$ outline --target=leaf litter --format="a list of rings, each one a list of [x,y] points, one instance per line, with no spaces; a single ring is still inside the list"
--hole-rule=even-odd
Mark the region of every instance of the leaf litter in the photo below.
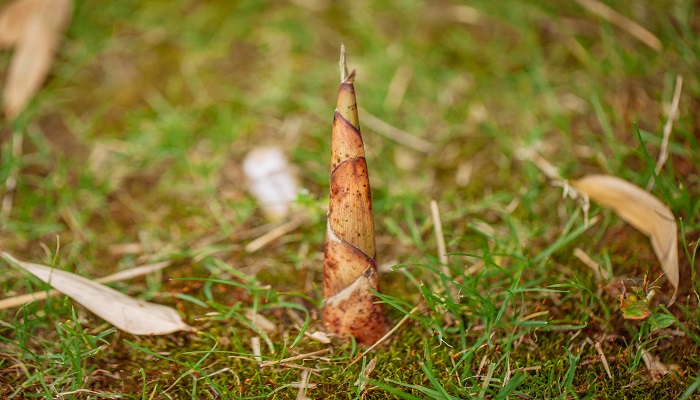
[[[71,298],[93,313],[121,330],[134,335],[163,335],[178,331],[191,331],[195,329],[186,324],[175,310],[169,307],[133,298],[107,286],[72,273],[43,265],[18,260],[6,252],[0,252],[2,256],[13,264],[19,266],[38,278]]]
[[[677,292],[679,283],[678,238],[678,230],[675,218],[669,208],[656,197],[647,191],[629,182],[611,175],[589,175],[572,182],[573,186],[579,191],[595,202],[605,207],[611,208],[619,217],[650,238],[651,243],[655,253],[668,280]]]
[[[9,68],[3,92],[4,111],[6,116],[11,120],[17,117],[24,109],[31,99],[38,91],[49,72],[53,63],[60,41],[71,17],[73,5],[72,0],[16,0],[4,9],[0,18],[0,45],[15,45],[14,53]]]

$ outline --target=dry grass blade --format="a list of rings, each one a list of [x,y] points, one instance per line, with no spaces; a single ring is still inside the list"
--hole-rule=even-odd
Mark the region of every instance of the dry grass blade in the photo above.
[[[363,108],[359,108],[363,115],[363,120],[366,126],[372,130],[394,141],[417,151],[425,153],[429,153],[435,149],[435,146],[430,142],[417,136],[411,134],[393,126],[385,122],[379,118],[373,115]]]
[[[183,322],[181,318],[175,310],[165,306],[147,302],[133,298],[106,286],[75,274],[38,264],[20,261],[5,252],[1,252],[3,257],[14,264],[26,270],[35,276],[73,299],[95,314],[123,331],[136,335],[161,335],[179,331],[190,331],[194,329]]]
[[[244,250],[249,253],[253,253],[261,249],[273,241],[293,231],[302,226],[304,222],[302,218],[296,218],[277,226],[249,243],[245,246]]]
[[[661,146],[657,160],[657,164],[655,168],[655,175],[658,175],[663,167],[668,158],[669,153],[668,146],[671,132],[673,127],[673,123],[677,116],[680,99],[683,83],[683,79],[681,75],[677,75],[673,99],[668,114],[668,118],[664,126]],[[647,186],[647,190],[652,189],[654,182],[654,176],[652,176]]]
[[[580,192],[586,195],[592,200],[601,205],[613,209],[618,216],[650,238],[652,246],[670,283],[671,283],[677,291],[679,283],[679,268],[677,242],[678,238],[678,232],[676,220],[670,209],[657,198],[645,190],[631,183],[617,177],[606,175],[590,175],[572,182],[574,187]]]
[[[291,357],[290,357],[275,361],[271,361],[265,362],[260,365],[261,368],[273,366],[290,362],[302,359],[316,357],[323,354],[327,353],[331,351],[329,348],[320,350]]]
[[[446,253],[446,247],[440,214],[438,205],[435,200],[431,200],[430,204],[431,210],[431,216],[433,221],[437,244],[438,246],[438,257],[442,265],[442,270],[445,275],[451,278],[450,270],[447,268],[448,260]]]
[[[70,19],[72,8],[72,0],[42,0],[35,8],[33,13],[28,17],[20,37],[16,39],[16,49],[10,64],[5,86],[3,92],[4,110],[7,117],[12,120],[23,110],[31,98],[39,89],[50,69],[63,32]]]
[[[602,349],[602,347],[599,341],[595,341],[595,342],[589,338],[586,338],[586,342],[589,344],[593,345],[598,354],[599,354],[600,360],[604,368],[609,379],[612,379],[612,375],[607,360],[607,358]]]
[[[596,0],[576,0],[580,5],[584,7],[622,29],[626,31],[640,41],[656,51],[661,51],[662,47],[662,43],[657,37],[640,25],[606,5]]]
[[[260,337],[255,336],[251,338],[251,347],[253,354],[254,358],[259,365],[263,362],[261,351],[261,346]]]
[[[610,280],[610,278],[606,270],[600,268],[599,264],[592,259],[589,255],[579,248],[574,248],[573,255],[589,268],[593,272],[595,276],[597,281],[602,282],[606,282]]]
[[[308,370],[304,370],[301,374],[300,384],[299,391],[296,398],[298,400],[310,400],[312,399],[307,396],[307,391],[309,388],[309,372]]]

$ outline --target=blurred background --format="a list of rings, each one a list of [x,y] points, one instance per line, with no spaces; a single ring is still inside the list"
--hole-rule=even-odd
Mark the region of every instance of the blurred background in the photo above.
[[[249,192],[241,164],[247,152],[262,145],[282,147],[303,189],[299,204],[307,219],[303,229],[277,243],[280,256],[264,263],[320,268],[329,175],[330,131],[339,80],[339,44],[345,42],[350,69],[357,69],[356,87],[375,203],[380,260],[391,263],[430,253],[429,197],[441,202],[452,251],[464,250],[465,237],[474,233],[469,224],[492,225],[489,232],[497,236],[502,211],[515,212],[518,223],[536,225],[519,236],[535,249],[538,237],[559,231],[576,205],[558,202],[559,192],[550,189],[541,171],[517,155],[525,149],[536,150],[557,167],[565,179],[601,171],[642,183],[651,175],[632,124],[636,123],[653,159],[657,153],[676,74],[687,76],[667,183],[677,179],[688,188],[697,187],[698,153],[690,150],[697,141],[698,122],[692,118],[697,108],[697,19],[692,1],[625,2],[614,7],[630,19],[599,11],[586,0],[575,2],[400,2],[270,1],[165,1],[75,2],[74,13],[45,86],[16,121],[3,123],[2,178],[17,177],[13,208],[1,220],[0,246],[31,258],[49,260],[59,236],[63,260],[90,274],[103,274],[147,255],[170,258],[217,253],[231,260],[251,259],[242,246],[265,231],[267,221]],[[22,150],[13,156],[9,142],[22,136]],[[0,67],[6,70],[11,53],[4,52]],[[676,207],[681,216],[689,211]],[[484,242],[481,232],[474,240]]]
[[[22,158],[11,162],[4,146],[2,173],[20,169],[14,210],[4,220],[0,239],[3,247],[33,252],[31,243],[52,241],[60,233],[63,244],[103,250],[102,244],[178,242],[199,230],[232,234],[259,223],[254,201],[246,194],[239,164],[248,150],[261,145],[281,146],[292,160],[311,199],[320,200],[327,196],[329,136],[339,76],[337,64],[340,42],[346,43],[350,68],[358,70],[356,87],[375,198],[378,203],[424,203],[427,197],[439,198],[455,207],[470,207],[486,194],[504,191],[508,197],[530,189],[537,170],[516,161],[517,149],[534,146],[560,168],[565,177],[600,171],[631,176],[643,172],[632,124],[636,122],[652,146],[659,143],[665,103],[669,103],[676,74],[695,75],[697,64],[693,2],[627,2],[614,7],[656,35],[677,35],[656,49],[577,2],[386,2],[358,1],[351,4],[325,0],[261,1],[78,2],[47,84],[13,126],[25,137]],[[694,93],[695,79],[686,79],[685,93]],[[11,130],[6,120],[1,137],[6,144]],[[698,125],[686,116],[684,130],[691,131]],[[695,97],[681,106],[697,109]],[[10,53],[4,53],[0,68],[6,67]],[[526,203],[538,214],[537,204]]]
[[[700,134],[698,2],[688,0],[614,1],[607,7],[596,1],[352,1],[308,0],[272,1],[188,0],[166,1],[81,1],[77,2],[45,84],[17,119],[0,121],[0,193],[13,203],[0,214],[0,248],[23,259],[62,267],[91,278],[149,262],[171,259],[176,267],[118,287],[121,291],[176,304],[187,318],[207,307],[257,307],[257,292],[201,283],[198,278],[241,277],[223,266],[233,267],[278,290],[304,293],[294,300],[313,313],[319,300],[330,168],[330,132],[340,79],[338,64],[340,43],[345,42],[349,68],[357,70],[355,85],[373,195],[379,264],[387,292],[415,305],[424,300],[408,276],[389,272],[396,263],[415,263],[410,272],[440,286],[433,273],[439,264],[429,201],[438,201],[453,276],[472,287],[474,295],[460,304],[471,322],[488,324],[482,339],[491,342],[488,325],[514,284],[538,288],[570,281],[583,286],[559,293],[536,293],[521,302],[531,311],[548,306],[548,318],[572,325],[589,323],[600,332],[620,333],[636,343],[616,318],[616,296],[603,293],[592,274],[570,255],[574,246],[585,249],[619,276],[661,275],[647,238],[604,211],[599,225],[585,232],[579,205],[563,198],[526,154],[540,154],[567,180],[593,173],[608,173],[644,186],[652,176],[678,75],[685,79],[671,138],[669,161],[658,177],[654,191],[683,222],[687,243],[698,239],[698,179]],[[242,161],[250,151],[263,145],[282,148],[301,189],[290,218],[302,221],[267,244],[245,247],[281,223],[269,221],[249,192]],[[13,268],[0,281],[2,298],[36,289],[37,283]],[[562,350],[542,374],[559,377],[573,358]],[[70,319],[69,301],[33,306]],[[132,365],[124,375],[138,382],[140,353],[132,350]],[[464,326],[453,327],[451,339],[468,349]],[[0,76],[6,77],[12,51],[0,54]],[[249,352],[248,343],[222,341],[222,348]],[[35,336],[53,338],[39,319],[31,329]],[[416,329],[431,333],[443,320],[440,315]],[[557,351],[571,346],[560,336],[552,335]],[[531,354],[526,350],[513,357],[529,367]],[[417,367],[408,382],[419,382],[425,377]],[[532,393],[555,388],[545,379]],[[694,353],[682,349],[675,353],[678,359]],[[599,321],[590,308],[614,322]],[[522,326],[514,313],[512,333]],[[482,268],[490,266],[484,275],[469,275]]]

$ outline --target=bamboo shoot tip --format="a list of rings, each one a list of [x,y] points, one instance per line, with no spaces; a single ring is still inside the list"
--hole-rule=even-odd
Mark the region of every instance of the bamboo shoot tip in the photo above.
[[[348,72],[347,64],[345,47],[344,42],[341,42],[340,55],[340,59],[339,61],[341,77],[341,83],[346,83],[348,79],[350,74]]]

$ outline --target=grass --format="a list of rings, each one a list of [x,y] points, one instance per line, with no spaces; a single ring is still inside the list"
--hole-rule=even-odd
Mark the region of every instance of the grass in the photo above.
[[[697,396],[700,337],[695,257],[700,230],[698,109],[700,88],[695,78],[700,62],[697,16],[693,1],[618,2],[610,5],[655,34],[664,46],[660,53],[574,2],[472,2],[477,19],[463,6],[414,1],[395,6],[360,0],[348,8],[330,1],[274,3],[182,0],[177,2],[124,0],[98,6],[77,0],[74,16],[48,82],[16,122],[1,122],[0,182],[18,176],[11,213],[0,220],[0,247],[18,257],[95,278],[150,261],[173,260],[173,265],[163,271],[112,286],[131,295],[175,307],[198,332],[143,338],[120,332],[63,296],[0,311],[0,395],[4,398],[296,398],[303,371],[309,371],[310,398],[690,398]],[[337,338],[325,345],[305,335],[324,329],[319,318],[332,115],[338,83],[337,57],[341,40],[347,45],[350,68],[357,68],[356,86],[373,194],[383,298],[394,323],[413,311],[389,343],[355,362],[363,349]],[[671,289],[662,277],[653,303],[655,316],[665,315],[667,328],[622,318],[614,284],[602,281],[572,253],[578,247],[623,283],[662,275],[648,240],[608,211],[593,205],[590,217],[598,222],[587,227],[579,205],[563,197],[534,164],[518,157],[523,148],[534,148],[569,180],[591,173],[610,173],[644,187],[652,176],[677,74],[686,79],[669,146],[670,156],[652,190],[682,222],[681,266],[687,270],[688,291],[667,311],[662,300]],[[305,191],[295,206],[308,222],[258,252],[247,253],[243,246],[271,229],[243,185],[240,161],[251,148],[269,143],[283,147],[297,168]],[[2,297],[47,290],[47,286],[3,262]],[[364,112],[433,144],[424,152],[387,138],[365,123]],[[448,275],[440,263],[430,210],[430,198],[437,199],[448,253]],[[250,345],[258,336],[264,362],[322,351],[315,356],[259,368]],[[646,351],[671,370],[653,378],[644,361]],[[354,384],[374,357],[378,360],[363,392]],[[251,311],[272,322],[273,329],[260,329]],[[22,138],[22,152],[12,156],[12,142]],[[0,70],[7,71],[9,52],[0,57]],[[596,342],[609,363],[610,377],[605,371]]]

